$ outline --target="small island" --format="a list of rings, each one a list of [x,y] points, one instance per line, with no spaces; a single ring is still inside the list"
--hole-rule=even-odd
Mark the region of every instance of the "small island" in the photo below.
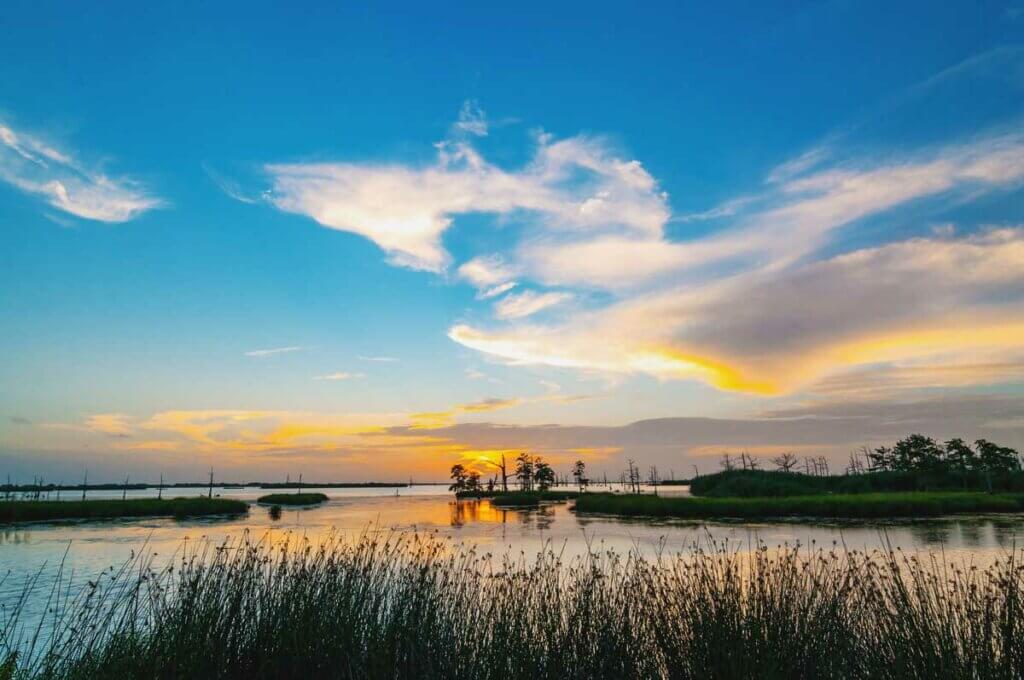
[[[261,496],[257,499],[257,503],[264,505],[310,506],[319,504],[329,500],[328,496],[322,493],[292,493],[288,494],[278,493]]]
[[[148,498],[144,499],[112,500],[108,499],[96,500],[66,501],[31,500],[0,501],[0,524],[54,520],[106,519],[145,517],[164,517],[185,518],[206,516],[246,514],[249,505],[243,501],[232,499],[200,497],[180,497],[171,499]]]

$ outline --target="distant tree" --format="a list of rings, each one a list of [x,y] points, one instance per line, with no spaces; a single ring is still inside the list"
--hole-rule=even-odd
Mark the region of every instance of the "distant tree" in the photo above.
[[[472,492],[479,492],[481,489],[481,476],[479,472],[470,470],[466,475],[465,484],[466,490]]]
[[[577,460],[574,464],[572,470],[572,474],[580,491],[583,492],[589,481],[586,477],[585,463],[581,460]]]
[[[657,488],[661,481],[660,475],[656,466],[651,466],[649,469],[648,483],[653,487],[654,493],[657,496]]]
[[[952,469],[962,473],[978,468],[978,459],[974,452],[969,445],[959,438],[954,438],[945,442],[945,458],[948,466]]]
[[[456,464],[452,466],[450,477],[454,482],[449,487],[449,491],[457,492],[466,490],[468,471],[462,464]]]
[[[892,470],[894,461],[893,456],[893,450],[888,447],[882,446],[875,449],[868,454],[870,462],[869,471],[876,472],[887,471]]]
[[[932,438],[919,434],[912,434],[896,443],[892,450],[893,459],[892,468],[897,471],[915,471],[936,470],[943,466],[945,452]]]
[[[538,457],[534,459],[534,466],[533,473],[534,481],[539,491],[545,491],[555,484],[555,473],[548,463]]]
[[[735,467],[732,459],[729,453],[722,453],[722,459],[720,462],[720,466],[723,470],[728,471],[732,471]]]
[[[772,463],[775,465],[777,470],[783,472],[791,472],[794,467],[798,464],[798,459],[793,453],[787,452],[772,459]]]
[[[515,476],[519,483],[520,489],[524,491],[529,491],[533,489],[534,471],[534,462],[532,457],[526,452],[522,452],[516,459]]]
[[[504,492],[508,492],[508,477],[505,454],[503,452],[500,457],[500,463],[484,458],[479,462],[494,467],[501,475],[502,485],[502,489]]]
[[[998,445],[983,439],[975,441],[975,450],[979,465],[985,472],[1004,472],[1021,469],[1017,451],[1011,448]]]

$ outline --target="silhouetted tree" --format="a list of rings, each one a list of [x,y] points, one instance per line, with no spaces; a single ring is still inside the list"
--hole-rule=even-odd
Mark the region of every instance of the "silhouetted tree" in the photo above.
[[[458,492],[466,489],[468,470],[461,464],[452,465],[450,477],[453,481],[449,488],[450,491]]]
[[[529,491],[533,489],[534,469],[534,462],[532,457],[526,452],[522,452],[516,459],[515,477],[517,478],[521,490],[525,491]]]
[[[555,473],[548,463],[537,457],[534,461],[534,467],[533,472],[534,480],[539,491],[546,491],[555,483]]]
[[[798,464],[798,460],[796,456],[790,452],[786,452],[772,459],[772,462],[776,467],[778,471],[787,472],[791,472],[794,467]]]
[[[573,466],[572,476],[575,478],[577,486],[579,487],[580,492],[583,492],[589,481],[586,477],[585,463],[581,460],[577,460]]]

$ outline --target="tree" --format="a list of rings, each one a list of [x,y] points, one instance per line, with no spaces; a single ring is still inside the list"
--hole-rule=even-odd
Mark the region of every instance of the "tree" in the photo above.
[[[978,465],[978,459],[972,449],[961,438],[954,438],[945,442],[945,459],[950,467],[962,473],[975,469]]]
[[[722,459],[719,465],[726,471],[732,471],[735,467],[732,459],[728,453],[722,453]]]
[[[500,459],[500,464],[483,457],[480,462],[484,464],[489,465],[497,469],[501,473],[502,489],[504,492],[508,492],[508,481],[507,483],[508,476],[507,472],[505,454],[502,452]]]
[[[453,481],[449,488],[450,491],[458,492],[466,489],[468,471],[462,464],[456,464],[452,466],[450,476]]]
[[[533,487],[534,471],[534,462],[532,457],[526,452],[522,452],[516,459],[515,475],[522,491],[531,491]]]
[[[555,482],[555,473],[548,463],[537,457],[534,461],[533,477],[539,491],[547,491]]]
[[[1017,451],[1011,448],[998,445],[983,439],[975,441],[975,449],[980,467],[987,472],[1005,472],[1020,469],[1020,464]]]
[[[648,480],[649,484],[653,487],[654,491],[654,495],[657,495],[657,488],[661,481],[660,475],[656,466],[651,466],[649,469],[649,476]]]
[[[868,454],[870,462],[869,470],[872,472],[888,471],[893,469],[893,451],[890,447],[881,446]]]
[[[794,467],[798,464],[798,459],[793,453],[787,452],[772,459],[772,463],[776,466],[777,470],[783,472],[791,472]]]
[[[465,482],[465,487],[467,491],[477,493],[481,490],[481,484],[480,480],[481,476],[479,472],[470,470],[466,475]]]
[[[919,434],[913,434],[895,443],[892,452],[893,458],[892,469],[899,471],[917,471],[934,470],[942,467],[945,452],[932,438]]]
[[[572,470],[572,475],[575,479],[581,493],[583,492],[589,481],[586,477],[585,463],[581,460],[577,460],[574,464]]]

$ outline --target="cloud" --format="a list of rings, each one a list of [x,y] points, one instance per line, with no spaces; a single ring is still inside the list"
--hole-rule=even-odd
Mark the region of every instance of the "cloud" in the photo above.
[[[460,266],[458,272],[460,277],[477,287],[483,289],[491,287],[506,285],[515,275],[514,270],[506,264],[502,257],[497,255],[475,257]]]
[[[346,163],[270,164],[265,167],[273,182],[269,200],[281,210],[306,215],[327,227],[362,235],[380,246],[395,265],[436,272],[444,270],[452,259],[440,241],[456,215],[479,213],[514,217],[536,231],[591,233],[609,230],[657,237],[669,216],[665,195],[638,161],[622,159],[602,139],[579,136],[557,141],[540,134],[533,156],[523,168],[507,170],[490,163],[467,141],[449,140],[439,143],[436,162],[424,166]],[[487,286],[507,282],[505,278],[494,278]],[[482,285],[485,274],[472,280]]]
[[[329,374],[314,377],[314,380],[333,381],[338,381],[356,379],[366,377],[361,373],[337,372]]]
[[[1024,353],[1024,228],[995,229],[957,240],[921,238],[864,249],[779,272],[747,272],[712,284],[657,292],[624,301],[595,312],[583,312],[555,326],[522,325],[490,331],[457,324],[448,335],[460,344],[512,362],[701,380],[723,389],[772,394],[806,387],[832,373],[882,362],[984,358],[985,363]]]
[[[306,348],[299,346],[287,346],[285,347],[253,350],[245,352],[245,356],[257,358],[271,356],[279,354],[296,352],[304,350]]]
[[[477,136],[487,136],[488,132],[488,123],[486,115],[475,100],[466,100],[460,110],[455,127],[458,131]]]
[[[89,170],[75,159],[72,155],[0,123],[0,179],[24,192],[41,197],[52,207],[83,219],[114,223],[129,221],[150,210],[162,206],[164,202],[147,191],[136,181],[129,178],[112,178],[100,172]]]
[[[200,165],[212,182],[223,192],[231,198],[240,202],[248,204],[255,204],[259,202],[260,198],[246,193],[238,182],[221,174],[204,162]]]
[[[97,414],[89,416],[84,423],[84,428],[90,431],[115,436],[129,436],[132,431],[130,423],[130,417],[123,414],[112,413],[108,414]]]
[[[389,356],[358,356],[357,358],[362,361],[373,362],[388,363],[397,362],[400,360],[398,358]]]
[[[433,437],[458,443],[471,451],[529,451],[544,455],[562,464],[569,464],[587,450],[601,454],[595,459],[583,454],[587,464],[606,465],[610,475],[623,467],[627,458],[690,473],[692,463],[698,463],[703,472],[718,470],[718,457],[724,452],[752,451],[764,457],[791,450],[801,455],[826,456],[835,462],[844,461],[849,452],[863,445],[887,444],[916,431],[942,439],[960,436],[970,440],[984,436],[1013,447],[1024,448],[1024,398],[1011,395],[974,395],[961,398],[936,398],[906,401],[877,401],[808,404],[764,413],[758,416],[732,419],[679,417],[643,420],[623,425],[518,425],[483,423],[459,423],[430,430]],[[413,432],[405,425],[387,429],[392,436]]]
[[[573,299],[574,294],[563,292],[556,292],[538,293],[531,291],[525,291],[518,294],[512,294],[495,303],[495,316],[500,319],[514,319],[529,316],[553,306],[558,305]]]

